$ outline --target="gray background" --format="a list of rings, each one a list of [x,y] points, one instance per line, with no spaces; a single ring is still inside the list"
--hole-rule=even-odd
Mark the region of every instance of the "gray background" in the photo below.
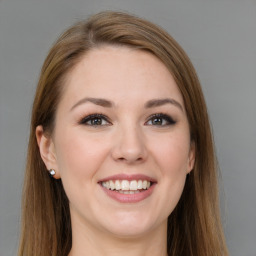
[[[127,11],[137,14],[158,24],[167,30],[182,46],[189,55],[197,70],[207,101],[212,122],[224,189],[221,190],[221,200],[224,228],[231,256],[256,256],[256,250],[256,109],[256,0],[163,0],[158,2],[154,0],[107,0],[103,1],[95,0],[29,0],[0,0],[0,115],[0,161],[1,165],[0,190],[0,256],[16,255],[19,234],[21,193],[29,128],[29,119],[32,101],[41,65],[50,47],[59,34],[68,26],[80,19],[99,11],[109,9]]]

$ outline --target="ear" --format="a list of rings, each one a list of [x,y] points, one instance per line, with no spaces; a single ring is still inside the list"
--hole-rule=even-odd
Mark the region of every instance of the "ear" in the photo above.
[[[187,173],[190,173],[194,167],[195,159],[195,143],[192,141],[191,141],[189,153],[188,160],[188,164]]]
[[[60,178],[60,174],[58,170],[58,168],[56,156],[55,147],[52,139],[49,135],[45,133],[42,126],[41,125],[36,127],[36,134],[37,142],[39,149],[41,157],[46,166],[47,170],[54,169],[56,173],[54,176],[54,178],[58,179]]]

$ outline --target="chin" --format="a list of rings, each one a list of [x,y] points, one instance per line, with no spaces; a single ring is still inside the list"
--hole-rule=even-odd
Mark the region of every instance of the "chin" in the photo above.
[[[115,228],[113,227],[109,230],[108,231],[114,236],[120,238],[132,239],[142,237],[146,235],[147,234],[149,234],[150,228],[146,227],[137,226],[132,228],[128,226],[117,227]]]
[[[115,236],[122,238],[134,238],[143,236],[156,228],[156,226],[159,226],[159,223],[155,223],[157,222],[153,216],[143,215],[139,212],[135,213],[127,212],[122,212],[117,214],[113,215],[112,219],[106,220],[105,227],[107,230]]]

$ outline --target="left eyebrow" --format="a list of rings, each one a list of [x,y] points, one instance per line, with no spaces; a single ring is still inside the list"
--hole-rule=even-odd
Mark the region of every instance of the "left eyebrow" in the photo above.
[[[149,100],[149,101],[145,103],[145,108],[149,108],[161,106],[167,104],[171,104],[177,107],[184,112],[182,105],[177,101],[171,98],[165,98],[163,99],[155,99]]]
[[[78,101],[76,104],[72,106],[71,110],[72,110],[78,106],[88,102],[93,103],[93,104],[108,108],[113,107],[113,103],[110,101],[105,99],[99,98],[92,98],[88,97],[90,98],[84,98]]]

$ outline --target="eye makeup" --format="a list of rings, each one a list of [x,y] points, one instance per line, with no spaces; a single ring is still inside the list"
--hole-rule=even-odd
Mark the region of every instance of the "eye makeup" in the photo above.
[[[111,125],[111,123],[106,115],[98,113],[94,113],[96,114],[91,114],[84,117],[79,121],[79,124],[90,126],[102,126]]]
[[[145,124],[147,125],[160,126],[168,126],[176,124],[176,122],[170,115],[162,113],[156,113],[158,114],[154,114],[150,116],[148,120]]]

